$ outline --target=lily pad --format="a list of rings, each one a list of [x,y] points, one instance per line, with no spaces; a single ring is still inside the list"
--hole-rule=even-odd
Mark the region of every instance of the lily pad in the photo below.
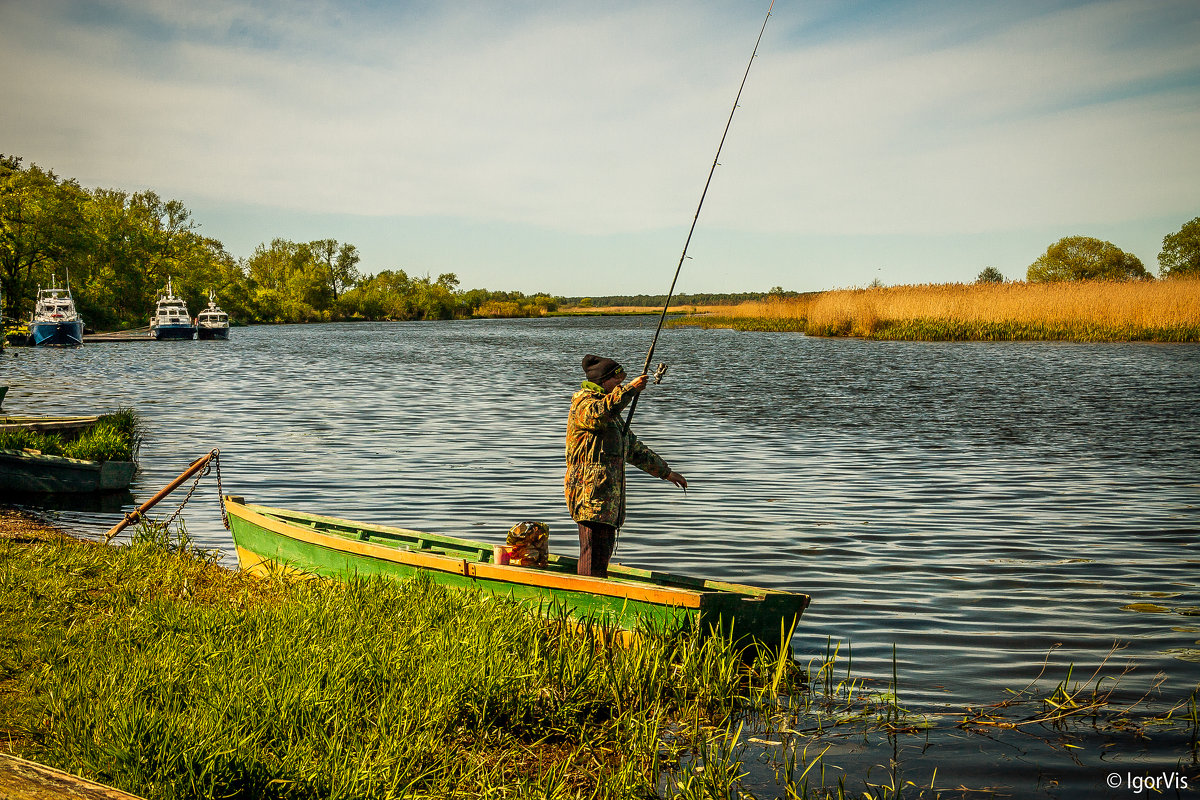
[[[1192,648],[1183,647],[1179,648],[1171,648],[1160,652],[1178,659],[1190,662],[1200,663],[1200,648]]]
[[[1174,609],[1174,613],[1186,616],[1200,616],[1200,606],[1187,606]]]
[[[1132,611],[1146,613],[1169,613],[1171,610],[1163,606],[1151,603],[1132,603],[1121,607],[1122,610]]]
[[[1147,591],[1135,592],[1131,593],[1131,596],[1145,598],[1172,598],[1180,596],[1181,592],[1169,592]]]

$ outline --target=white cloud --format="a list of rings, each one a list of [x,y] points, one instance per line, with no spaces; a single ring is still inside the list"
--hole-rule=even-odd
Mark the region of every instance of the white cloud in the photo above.
[[[2,149],[46,164],[89,185],[154,189],[185,201],[270,206],[307,213],[453,217],[580,233],[608,234],[687,226],[762,18],[741,4],[513,5],[362,7],[339,3],[281,4],[128,0],[101,13],[64,0],[39,3],[0,5],[0,69],[20,78],[0,86],[0,104],[11,110],[0,122]],[[706,227],[786,235],[955,234],[1168,216],[1199,205],[1200,35],[1194,3],[1124,0],[1051,10],[917,4],[878,22],[851,17],[841,4],[776,6],[703,214]]]

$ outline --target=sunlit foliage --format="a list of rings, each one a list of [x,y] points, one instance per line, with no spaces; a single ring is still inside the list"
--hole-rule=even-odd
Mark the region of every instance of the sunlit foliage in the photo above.
[[[1161,276],[1165,278],[1192,277],[1200,277],[1200,216],[1184,224],[1180,230],[1164,237],[1161,251],[1158,257]]]
[[[952,340],[1200,341],[1200,280],[1183,278],[1169,281],[1071,281],[1044,283],[1023,282],[927,285],[838,290],[791,298],[766,300],[730,306],[701,307],[702,314],[672,323],[753,330],[798,331],[821,336],[850,336],[881,339]]]
[[[1122,250],[1109,242],[1085,236],[1070,236],[1061,239],[1049,246],[1046,252],[1030,265],[1027,272],[1027,281],[1034,282],[1091,280],[1120,280],[1143,279],[1151,277],[1137,257]]]
[[[557,309],[557,301],[547,295],[460,289],[455,273],[410,277],[403,269],[389,269],[364,279],[359,271],[360,255],[355,245],[326,238],[303,243],[277,238],[259,245],[247,259],[235,259],[220,241],[201,235],[187,208],[178,200],[165,200],[152,191],[132,193],[117,189],[86,189],[36,165],[23,166],[21,157],[0,155],[0,283],[5,305],[0,311],[11,322],[23,321],[32,309],[38,286],[69,283],[87,327],[100,330],[145,326],[157,296],[168,280],[194,313],[205,307],[210,289],[235,323],[288,323],[355,319],[430,320],[482,316],[537,316]]]

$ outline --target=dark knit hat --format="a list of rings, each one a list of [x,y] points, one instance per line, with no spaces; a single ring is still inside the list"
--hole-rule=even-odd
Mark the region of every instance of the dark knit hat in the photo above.
[[[583,356],[582,363],[583,369],[588,380],[594,383],[601,384],[623,370],[620,364],[613,359],[605,358],[591,354]]]

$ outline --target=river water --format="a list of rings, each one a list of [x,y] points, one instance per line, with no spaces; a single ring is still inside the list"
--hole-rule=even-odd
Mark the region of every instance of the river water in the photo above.
[[[928,785],[977,789],[969,797],[1132,797],[1131,778],[1160,773],[1190,776],[1192,796],[1200,796],[1195,754],[1176,733],[1147,737],[1044,726],[973,733],[953,727],[965,708],[999,702],[1043,673],[1039,687],[1085,678],[1098,667],[1115,677],[1132,664],[1110,701],[1133,703],[1163,678],[1145,705],[1185,700],[1200,682],[1200,351],[1195,345],[881,342],[685,328],[664,331],[655,358],[671,365],[663,384],[651,387],[638,406],[635,432],[690,481],[687,493],[635,470],[630,473],[629,518],[615,558],[620,562],[808,593],[814,599],[792,642],[800,661],[823,657],[830,643],[852,653],[852,676],[890,681],[894,645],[900,704],[935,721],[934,731],[887,741],[841,741],[823,760],[858,796],[867,767],[871,782]],[[528,320],[268,326],[233,329],[231,341],[89,345],[76,350],[8,349],[0,359],[0,381],[11,385],[4,409],[12,413],[74,414],[134,406],[149,427],[133,495],[140,502],[211,448],[220,448],[223,488],[254,502],[499,542],[514,522],[533,518],[550,523],[552,549],[571,554],[577,544],[561,495],[565,416],[585,352],[615,357],[637,373],[657,320],[653,316]],[[211,476],[202,482],[184,513],[191,537],[235,563]],[[97,535],[119,519],[119,510],[53,512],[59,522],[86,535]],[[745,756],[759,797],[772,797],[770,748]]]

